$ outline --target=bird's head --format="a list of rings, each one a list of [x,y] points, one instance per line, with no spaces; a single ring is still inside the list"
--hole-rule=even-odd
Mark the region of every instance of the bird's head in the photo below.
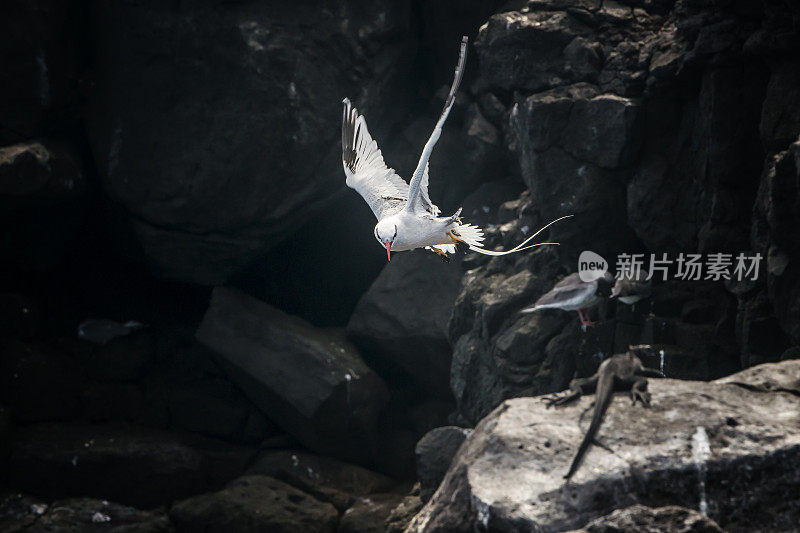
[[[386,248],[387,254],[387,259],[391,261],[391,248],[397,236],[397,225],[387,220],[384,220],[377,223],[375,227],[374,232],[375,237],[382,247]]]
[[[595,294],[600,297],[607,298],[612,295],[612,290],[615,284],[615,279],[613,275],[608,272],[605,272],[602,277],[597,279],[597,289]]]

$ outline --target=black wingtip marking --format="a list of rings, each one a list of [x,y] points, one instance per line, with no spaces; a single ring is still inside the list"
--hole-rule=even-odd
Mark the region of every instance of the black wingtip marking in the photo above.
[[[357,111],[351,104],[348,98],[343,99],[342,145],[342,155],[343,161],[349,170],[355,172],[356,161],[357,157],[356,147],[358,143],[357,138],[360,132],[356,128],[356,123],[358,115]]]
[[[445,102],[443,114],[452,106],[455,100],[455,96],[462,79],[465,67],[467,52],[468,37],[463,35],[461,40],[459,58],[455,69],[454,80]]]

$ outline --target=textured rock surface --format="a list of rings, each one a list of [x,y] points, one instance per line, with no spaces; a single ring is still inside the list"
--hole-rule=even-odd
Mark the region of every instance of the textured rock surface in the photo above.
[[[317,329],[297,318],[288,315],[240,292],[223,288],[215,288],[210,306],[197,332],[197,339],[213,351],[232,379],[261,410],[304,445],[315,451],[337,455],[346,459],[369,462],[374,456],[374,442],[377,417],[386,400],[387,393],[383,382],[361,359],[356,349],[339,334]]]
[[[423,249],[398,254],[384,269],[359,302],[347,326],[347,334],[375,366],[386,368],[390,372],[400,370],[427,391],[439,395],[446,394],[450,367],[450,349],[447,338],[447,322],[460,286],[462,272],[457,263],[444,263],[435,255]]]
[[[552,249],[542,248],[531,253],[515,258],[499,258],[491,260],[487,265],[467,272],[450,321],[450,339],[453,346],[453,362],[451,370],[451,386],[461,414],[469,423],[474,423],[487,414],[504,399],[522,394],[532,388],[540,393],[564,389],[574,372],[579,330],[579,323],[567,313],[554,312],[520,315],[519,311],[551,288],[559,269]],[[505,227],[518,243],[519,228],[525,223],[522,219]]]
[[[0,480],[4,480],[7,474],[7,462],[12,440],[12,428],[11,417],[8,408],[0,404]]]
[[[655,533],[721,533],[722,529],[712,520],[706,516],[696,511],[682,507],[670,506],[653,509],[642,505],[635,505],[628,508],[615,511],[607,516],[594,520],[581,529],[573,533],[610,533],[644,531]]]
[[[19,268],[40,270],[53,267],[63,260],[70,244],[79,228],[85,208],[88,185],[81,157],[72,143],[61,141],[29,141],[0,148],[0,224],[4,237],[0,244],[0,251],[11,265]]]
[[[13,485],[33,494],[55,498],[81,494],[137,506],[154,506],[218,487],[242,473],[253,456],[252,450],[187,434],[173,433],[123,424],[36,424],[17,430],[14,438],[9,463],[9,478]]]
[[[0,148],[0,197],[5,207],[24,207],[28,205],[49,205],[78,198],[85,192],[86,185],[79,157],[71,146],[62,143],[30,141]]]
[[[37,0],[33,1],[13,1],[4,5],[4,15],[0,24],[0,33],[2,41],[0,48],[0,61],[4,66],[0,78],[0,146],[32,138],[41,133],[61,129],[75,113],[73,107],[76,102],[75,85],[77,80],[79,3],[73,1]]]
[[[446,426],[433,429],[424,435],[419,441],[415,449],[417,472],[417,478],[420,483],[420,498],[423,502],[427,502],[436,490],[446,474],[452,461],[461,445],[470,433],[469,429],[453,426]]]
[[[170,511],[170,517],[179,532],[207,531],[211,532],[240,531],[244,533],[263,531],[282,533],[293,533],[301,531],[312,533],[336,532],[337,513],[332,505],[317,501],[312,497],[282,482],[266,476],[245,476],[233,481],[221,491],[194,497],[175,504]]]
[[[800,502],[788,489],[800,480],[798,419],[800,400],[796,392],[760,392],[733,383],[651,380],[652,408],[631,407],[626,397],[618,395],[610,406],[597,438],[601,445],[592,447],[569,484],[562,479],[587,426],[588,418],[582,416],[593,399],[587,396],[570,407],[547,409],[540,398],[510,399],[480,423],[462,447],[440,489],[413,522],[407,531],[472,531],[476,526],[496,530],[524,530],[557,531],[579,527],[614,510],[638,503],[653,507],[668,505],[707,508],[708,515],[724,528],[747,530],[755,527],[788,532],[797,524]],[[785,373],[800,375],[800,361],[785,361],[761,374]],[[750,375],[730,378],[748,383]]]
[[[0,497],[0,529],[8,533],[25,531],[34,532],[54,531],[63,532],[86,532],[105,531],[115,533],[166,533],[174,530],[163,510],[144,511],[108,501],[85,498],[72,498],[45,503],[21,494],[8,494]]]
[[[329,458],[298,451],[264,451],[247,470],[248,474],[266,475],[278,479],[312,495],[319,500],[331,503],[340,511],[344,511],[354,503],[357,497],[365,496],[372,493],[383,492],[393,488],[397,482],[391,478],[356,465],[346,463]]]
[[[73,417],[80,410],[81,398],[82,374],[71,362],[66,354],[41,343],[29,343],[13,340],[5,340],[0,351],[0,400],[9,405],[14,416],[23,421],[33,422],[37,421],[58,420]]]
[[[406,73],[412,48],[408,39],[409,9],[408,2],[379,2],[366,7],[358,3],[320,2],[302,5],[197,5],[174,11],[165,5],[112,4],[94,6],[92,15],[97,45],[96,80],[87,121],[92,150],[106,193],[124,208],[123,223],[134,233],[145,259],[157,272],[178,279],[205,284],[218,284],[297,229],[324,200],[344,186],[337,149],[342,97],[349,95],[370,112],[371,124],[386,126],[397,118],[382,112]]]
[[[626,192],[622,185],[630,173],[630,163],[637,155],[642,136],[643,112],[641,102],[611,94],[600,94],[597,88],[585,83],[538,93],[516,103],[510,114],[511,129],[515,132],[523,178],[540,208],[543,218],[548,221],[568,214],[575,216],[566,223],[556,225],[552,231],[552,239],[566,244],[558,249],[561,260],[571,266],[576,263],[580,251],[591,248],[605,257],[636,246],[636,240],[627,224],[625,205]]]
[[[390,514],[403,500],[403,496],[396,494],[372,494],[356,500],[354,504],[342,514],[337,531],[337,533],[386,533],[386,521]]]
[[[576,3],[529,1],[493,15],[481,29],[475,43],[481,69],[473,91],[485,115],[501,126],[505,145],[532,197],[514,210],[501,209],[501,226],[488,232],[495,245],[510,245],[509,235],[568,213],[577,215],[554,226],[544,238],[562,243],[546,262],[559,261],[564,271],[530,259],[466,260],[469,269],[451,319],[450,340],[454,350],[451,385],[464,420],[475,423],[502,400],[526,392],[541,393],[564,387],[574,371],[588,374],[603,356],[637,341],[664,345],[665,365],[671,378],[714,379],[749,365],[778,360],[798,343],[796,245],[798,203],[796,141],[800,128],[795,110],[788,102],[795,90],[796,66],[789,58],[800,43],[796,29],[789,21],[799,13],[771,2],[739,8],[699,2],[651,2],[639,4],[586,1]],[[581,335],[570,325],[552,322],[559,314],[519,317],[517,298],[531,301],[560,275],[574,271],[578,252],[587,249],[599,252],[614,266],[618,253],[668,254],[674,263],[678,253],[762,253],[759,281],[754,283],[671,282],[654,289],[652,310],[612,308],[602,328]]]
[[[797,318],[800,312],[798,300],[800,293],[800,270],[797,257],[800,252],[797,229],[800,219],[798,215],[800,206],[800,142],[795,142],[786,149],[767,159],[756,199],[751,234],[752,246],[765,258],[761,266],[765,271],[756,287],[740,295],[740,306],[744,311],[740,320],[743,363],[750,364],[776,359],[774,353],[759,353],[748,339],[751,333],[758,334],[758,324],[777,325],[784,335],[782,340],[777,334],[772,340],[777,341],[773,349],[779,349],[780,343],[797,345],[800,340],[800,323]]]
[[[402,533],[406,528],[414,517],[422,508],[423,504],[419,497],[419,484],[416,484],[408,495],[404,497],[400,504],[395,507],[385,521],[386,533]]]

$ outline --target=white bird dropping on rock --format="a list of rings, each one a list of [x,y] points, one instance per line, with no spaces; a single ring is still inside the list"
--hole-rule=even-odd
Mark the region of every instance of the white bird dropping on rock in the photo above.
[[[705,515],[708,515],[708,508],[706,490],[706,476],[707,468],[706,464],[711,454],[710,445],[707,433],[704,427],[698,426],[692,438],[692,457],[698,474],[699,492],[700,496],[699,511]]]

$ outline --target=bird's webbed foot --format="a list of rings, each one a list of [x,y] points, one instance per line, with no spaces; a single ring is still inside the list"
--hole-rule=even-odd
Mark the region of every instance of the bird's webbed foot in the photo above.
[[[450,262],[450,258],[447,253],[437,248],[431,246],[430,250],[431,250],[437,254],[443,262],[448,263]]]
[[[592,327],[596,326],[597,322],[591,320],[588,315],[588,310],[585,316],[583,310],[579,309],[578,312],[580,321],[583,326]]]
[[[448,236],[451,238],[452,242],[456,247],[457,250],[460,251],[463,249],[469,249],[469,245],[462,239],[460,234],[456,230],[452,230],[448,232]]]

